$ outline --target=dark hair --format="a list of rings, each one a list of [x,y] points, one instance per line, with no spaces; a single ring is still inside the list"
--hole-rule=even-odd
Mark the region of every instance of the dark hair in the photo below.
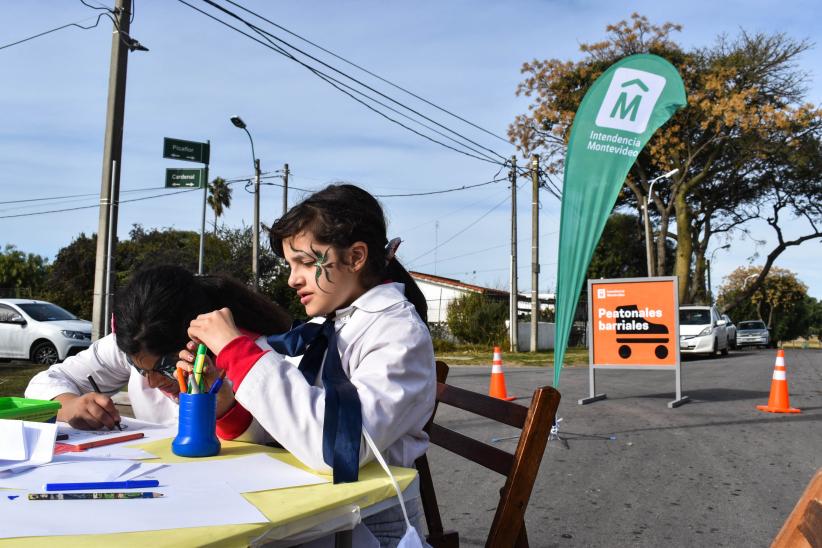
[[[263,295],[255,292],[238,281],[225,275],[197,276],[182,267],[165,265],[148,268],[137,272],[125,287],[117,292],[113,308],[115,323],[115,335],[118,347],[128,355],[143,351],[158,355],[165,355],[182,349],[188,340],[187,330],[191,321],[198,315],[225,307],[230,307],[237,326],[249,331],[261,334],[282,333],[290,328],[291,320],[287,312]]]
[[[427,322],[427,306],[424,296],[414,280],[396,258],[386,264],[387,242],[385,217],[379,202],[365,190],[350,184],[333,184],[313,194],[292,208],[270,228],[270,242],[273,250],[278,256],[283,257],[283,240],[297,235],[304,231],[310,232],[318,242],[340,249],[347,248],[359,240],[367,244],[368,255],[362,278],[363,284],[368,289],[387,279],[404,284],[406,297],[415,307],[422,320]]]

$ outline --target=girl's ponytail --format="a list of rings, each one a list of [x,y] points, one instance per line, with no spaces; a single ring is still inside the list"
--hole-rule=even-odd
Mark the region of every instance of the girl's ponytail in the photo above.
[[[423,321],[427,323],[427,302],[424,295],[414,279],[396,258],[392,258],[387,265],[385,270],[387,278],[394,282],[403,283],[405,288],[404,290],[406,298],[414,305],[418,314]]]

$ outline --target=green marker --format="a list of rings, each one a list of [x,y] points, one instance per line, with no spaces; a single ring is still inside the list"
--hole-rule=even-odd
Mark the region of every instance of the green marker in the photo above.
[[[202,391],[202,385],[201,380],[207,348],[204,344],[200,343],[198,347],[193,368],[195,384],[200,388],[200,391]]]

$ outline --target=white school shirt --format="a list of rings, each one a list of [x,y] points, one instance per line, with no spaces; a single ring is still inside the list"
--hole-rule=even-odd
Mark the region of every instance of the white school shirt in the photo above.
[[[361,404],[363,425],[390,464],[410,467],[428,448],[428,435],[422,430],[434,410],[436,383],[434,354],[430,333],[413,306],[405,297],[403,284],[392,283],[375,286],[346,308],[336,312],[337,345],[344,371],[356,388]],[[274,351],[269,351],[260,357],[244,378],[236,392],[236,400],[254,416],[251,426],[238,440],[259,439],[260,427],[307,466],[327,474],[332,470],[323,460],[322,442],[325,396],[320,373],[312,387],[292,361]],[[374,458],[365,442],[361,439],[360,466]],[[257,343],[267,350],[269,345]]]
[[[56,396],[66,393],[81,395],[94,391],[88,379],[89,374],[93,376],[102,393],[110,396],[120,391],[124,386],[128,385],[128,393],[135,418],[148,422],[166,424],[177,424],[178,404],[172,397],[155,388],[150,387],[147,380],[136,371],[126,360],[126,355],[117,346],[114,334],[110,334],[94,342],[90,347],[34,376],[26,388],[25,397],[44,400],[50,400]]]

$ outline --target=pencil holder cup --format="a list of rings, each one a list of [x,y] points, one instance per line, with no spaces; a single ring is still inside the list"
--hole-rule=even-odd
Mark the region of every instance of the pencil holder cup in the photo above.
[[[179,419],[178,433],[172,443],[172,452],[178,456],[189,457],[204,457],[218,455],[221,446],[216,434],[216,394],[195,394],[179,393]]]

